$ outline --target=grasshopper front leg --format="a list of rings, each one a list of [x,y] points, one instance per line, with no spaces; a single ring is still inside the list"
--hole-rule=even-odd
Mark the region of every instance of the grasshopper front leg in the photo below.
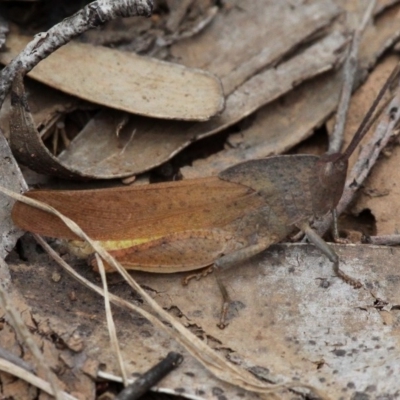
[[[338,218],[337,211],[338,210],[334,209],[331,211],[333,223],[332,224],[332,232],[333,238],[335,243],[342,244],[346,244],[350,242],[347,239],[343,238],[340,237],[338,227]]]
[[[362,287],[362,284],[356,279],[351,277],[341,270],[339,266],[339,258],[335,251],[312,229],[308,223],[302,223],[299,227],[306,235],[309,240],[327,256],[329,260],[333,263],[333,267],[335,274],[343,280],[343,281],[357,289]]]

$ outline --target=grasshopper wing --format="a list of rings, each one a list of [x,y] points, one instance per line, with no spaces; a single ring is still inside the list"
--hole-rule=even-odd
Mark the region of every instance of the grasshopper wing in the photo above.
[[[214,228],[221,228],[250,211],[260,206],[262,199],[249,187],[222,180],[217,177],[207,178],[130,187],[108,189],[72,191],[40,190],[27,192],[26,196],[49,204],[74,221],[91,237],[96,240],[155,239],[176,232]],[[70,239],[79,239],[64,224],[61,220],[53,215],[17,201],[12,212],[14,223],[23,229],[51,237]]]

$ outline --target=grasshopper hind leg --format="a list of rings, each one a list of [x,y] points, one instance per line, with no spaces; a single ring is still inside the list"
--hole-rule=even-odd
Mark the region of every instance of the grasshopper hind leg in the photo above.
[[[187,286],[192,279],[199,280],[213,272],[215,273],[216,280],[222,297],[223,302],[221,310],[219,323],[217,325],[220,329],[224,329],[227,325],[225,321],[226,320],[226,316],[228,312],[231,301],[229,294],[220,276],[220,271],[213,265],[202,269],[202,271],[198,273],[188,275],[182,279],[182,285]]]
[[[257,244],[252,244],[238,250],[220,256],[214,263],[214,264],[203,269],[199,273],[195,273],[187,276],[182,280],[183,285],[187,285],[190,280],[194,279],[198,280],[214,271],[216,279],[222,298],[222,304],[219,322],[217,325],[220,329],[224,329],[227,326],[226,319],[229,308],[232,302],[227,289],[222,281],[221,274],[222,271],[235,265],[259,253],[268,248],[271,243],[271,238],[257,237]]]
[[[226,319],[229,308],[232,303],[232,301],[226,288],[222,281],[221,276],[221,272],[226,269],[236,264],[260,253],[269,247],[271,243],[270,240],[261,240],[256,244],[252,245],[223,256],[217,260],[214,264],[214,268],[216,280],[221,293],[223,301],[220,316],[220,320],[217,325],[220,329],[224,329],[227,326]]]
[[[182,279],[182,285],[187,286],[192,279],[194,279],[197,281],[205,277],[214,271],[214,266],[212,265],[202,269],[200,272],[188,275]]]

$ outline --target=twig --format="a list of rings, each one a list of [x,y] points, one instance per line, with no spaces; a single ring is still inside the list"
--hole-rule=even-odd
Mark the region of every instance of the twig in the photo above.
[[[385,147],[389,141],[400,120],[400,83],[396,90],[396,94],[385,109],[384,116],[378,125],[373,136],[367,144],[362,149],[359,154],[357,161],[348,175],[342,197],[337,207],[337,212],[339,216],[347,207],[351,202],[357,190],[361,187],[369,172],[377,160],[380,153]],[[329,215],[321,221],[315,224],[317,230],[322,236],[328,230],[332,222],[332,217]]]
[[[128,386],[123,390],[119,393],[115,400],[137,400],[151,388],[164,378],[166,375],[182,363],[183,359],[182,355],[178,353],[174,352],[170,352],[164,359],[141,376],[133,383]]]
[[[362,243],[365,243],[377,245],[382,245],[391,246],[400,245],[400,235],[398,234],[395,234],[391,235],[370,236],[364,236],[362,239]]]
[[[34,373],[35,373],[35,368],[21,358],[15,355],[4,348],[0,346],[0,358],[1,358],[10,362],[11,362],[17,366],[24,369],[29,372]]]
[[[97,372],[97,378],[101,380],[109,381],[111,382],[122,383],[122,379],[118,376],[108,372],[99,369]],[[157,393],[171,395],[172,397],[177,395],[176,394],[176,390],[172,389],[173,388],[158,386],[154,386],[151,390],[152,392]],[[197,395],[191,394],[190,397],[191,400],[204,400],[204,396]],[[128,380],[130,384],[135,382],[135,378],[129,378]],[[259,396],[262,398],[264,397]]]
[[[128,380],[126,370],[124,366],[123,360],[118,341],[117,337],[116,330],[113,318],[110,305],[110,301],[107,282],[106,275],[102,259],[101,259],[97,253],[95,255],[97,264],[101,278],[104,292],[104,297],[106,316],[107,324],[111,345],[117,357],[119,367],[125,388],[128,386]]]
[[[31,334],[22,319],[18,311],[14,307],[10,301],[8,301],[7,296],[0,284],[0,306],[7,314],[9,324],[13,327],[23,344],[26,345],[34,357],[38,366],[43,369],[47,379],[50,384],[53,394],[57,400],[61,400],[64,398],[61,393],[56,380],[39,348],[33,339]],[[0,257],[0,268],[4,269],[8,269],[8,268],[4,260]]]
[[[11,86],[11,84],[17,72],[21,70],[28,72],[38,64],[42,60],[77,36],[89,29],[97,27],[117,17],[146,16],[150,16],[153,8],[153,0],[99,0],[91,3],[72,16],[65,19],[47,31],[37,34],[34,38],[17,57],[15,57],[0,73],[0,109]]]
[[[54,396],[54,392],[50,384],[46,381],[42,379],[20,367],[14,364],[7,360],[0,358],[0,371],[6,372],[12,376],[16,377],[23,380],[31,385],[36,387],[50,395]],[[63,391],[60,391],[61,397],[62,400],[78,400],[77,398]]]
[[[359,26],[353,35],[349,53],[343,69],[343,80],[344,78],[338,109],[336,114],[335,123],[329,142],[329,148],[328,153],[335,153],[339,152],[342,146],[346,119],[357,69],[359,48],[363,33],[368,23],[372,18],[376,3],[376,0],[371,0],[365,12],[362,20]]]

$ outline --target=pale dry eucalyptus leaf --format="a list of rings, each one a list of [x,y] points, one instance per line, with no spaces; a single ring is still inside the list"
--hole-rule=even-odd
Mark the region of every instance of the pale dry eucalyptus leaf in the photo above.
[[[54,88],[88,101],[112,108],[136,114],[160,118],[186,120],[207,120],[221,111],[224,105],[224,98],[220,81],[214,76],[208,72],[158,60],[151,58],[104,47],[75,42],[70,42],[39,63],[28,75],[33,78]],[[7,51],[0,53],[0,62],[7,65],[26,45],[32,38],[16,34],[12,34],[7,37]]]
[[[269,382],[297,382],[315,387],[328,398],[350,397],[367,393],[374,398],[398,395],[397,376],[398,363],[397,336],[400,324],[399,303],[399,278],[397,263],[400,249],[361,245],[335,245],[345,271],[360,279],[365,287],[357,291],[333,275],[331,263],[312,245],[275,245],[262,254],[224,272],[222,278],[235,303],[229,314],[229,326],[223,331],[216,327],[222,300],[215,279],[212,275],[186,287],[181,286],[182,273],[165,275],[138,273],[133,274],[144,288],[166,309],[177,317],[181,322],[229,360]],[[84,353],[105,364],[108,372],[118,373],[118,368],[109,347],[101,302],[95,295],[80,287],[61,271],[60,283],[49,285],[48,295],[43,299],[42,284],[51,279],[52,268],[42,255],[36,258],[34,270],[18,263],[11,266],[11,271],[16,287],[22,294],[30,299],[32,309],[39,319],[48,319],[48,327],[62,327],[84,337]],[[156,331],[142,318],[114,307],[114,315],[128,373],[145,371],[170,350],[183,351],[168,338]],[[205,399],[214,399],[219,396],[234,399],[256,399],[255,395],[216,380],[190,356],[184,352],[185,359],[182,365],[160,383],[159,387],[170,389],[185,397],[196,396]],[[118,278],[110,276],[109,285],[113,293],[140,304],[140,300]],[[295,392],[282,392],[278,394],[284,399],[301,399]],[[81,264],[77,269],[92,280],[96,276]],[[68,295],[73,290],[76,299],[72,302]],[[380,371],[385,371],[385,379],[381,378]]]

